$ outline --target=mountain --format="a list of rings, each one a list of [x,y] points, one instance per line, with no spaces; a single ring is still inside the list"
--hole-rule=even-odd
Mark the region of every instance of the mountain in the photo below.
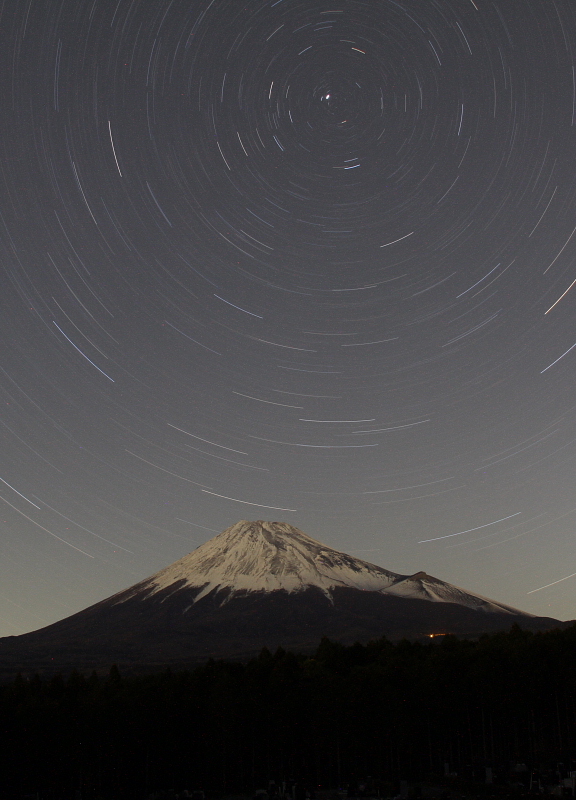
[[[217,593],[222,605],[233,598],[250,592],[269,593],[282,590],[292,595],[313,587],[320,590],[329,601],[333,602],[333,589],[349,588],[401,597],[458,604],[465,607],[487,611],[529,616],[518,610],[470,593],[421,572],[409,576],[401,575],[335,550],[319,542],[298,529],[285,523],[260,521],[240,521],[183,558],[115,597],[117,602],[124,602],[133,597],[150,597],[165,590],[195,589],[194,604],[211,593]]]
[[[56,670],[106,668],[115,662],[132,669],[149,669],[166,665],[185,666],[213,657],[244,658],[259,652],[262,647],[307,650],[314,648],[322,636],[348,643],[386,636],[391,639],[416,638],[448,633],[469,636],[509,628],[514,623],[536,631],[564,625],[556,620],[535,616],[464,590],[421,572],[404,576],[330,548],[287,523],[239,521],[186,556],[135,585],[61,621],[34,632],[0,639],[0,674],[34,670],[52,672]]]

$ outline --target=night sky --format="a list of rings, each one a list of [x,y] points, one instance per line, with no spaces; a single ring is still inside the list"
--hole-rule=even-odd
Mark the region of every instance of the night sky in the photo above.
[[[159,570],[240,519],[280,520],[296,525],[315,539],[396,572],[430,574],[530,612],[569,620],[576,615],[576,5],[568,0],[22,0],[1,4],[0,227],[1,302],[0,635],[20,634],[63,618]]]

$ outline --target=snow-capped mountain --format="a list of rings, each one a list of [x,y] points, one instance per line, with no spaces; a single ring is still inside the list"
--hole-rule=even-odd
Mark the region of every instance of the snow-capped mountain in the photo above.
[[[524,612],[468,592],[421,572],[409,576],[397,574],[324,545],[297,528],[282,522],[251,521],[241,520],[192,552],[127,591],[121,593],[118,601],[123,602],[136,595],[147,596],[166,590],[195,589],[194,604],[209,593],[227,590],[220,602],[225,603],[238,593],[276,591],[301,592],[312,587],[319,589],[332,601],[332,591],[336,587],[378,592],[399,597],[439,602],[456,603],[465,607],[487,611],[520,614]]]
[[[566,625],[550,618],[537,617],[469,592],[421,572],[404,576],[330,548],[287,523],[260,521],[240,521],[183,558],[133,586],[74,615],[30,634],[0,639],[0,675],[23,671],[53,671],[72,669],[108,668],[114,662],[136,670],[196,663],[210,657],[244,658],[259,652],[262,647],[312,651],[323,636],[349,644],[387,636],[392,639],[421,638],[442,632],[470,636],[508,628],[515,622],[534,631]]]

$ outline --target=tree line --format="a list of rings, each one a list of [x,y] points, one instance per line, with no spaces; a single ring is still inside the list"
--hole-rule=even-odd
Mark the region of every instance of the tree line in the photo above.
[[[20,676],[0,687],[0,797],[142,798],[166,788],[201,789],[219,796],[266,787],[271,780],[311,787],[353,787],[371,778],[373,785],[393,785],[402,780],[419,781],[449,772],[483,781],[486,767],[491,767],[496,783],[508,775],[510,764],[523,763],[529,772],[576,760],[576,625],[565,629],[533,634],[514,626],[509,632],[487,635],[473,641],[448,636],[424,642],[379,640],[347,647],[324,638],[313,655],[263,651],[248,663],[212,660],[194,669],[124,677],[115,665],[107,676],[72,674],[48,678]]]

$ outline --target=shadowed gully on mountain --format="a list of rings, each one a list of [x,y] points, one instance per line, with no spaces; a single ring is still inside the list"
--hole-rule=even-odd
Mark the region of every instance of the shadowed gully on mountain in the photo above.
[[[107,668],[113,661],[138,670],[197,663],[211,657],[245,658],[265,647],[304,650],[315,648],[323,635],[347,644],[386,636],[391,639],[419,638],[445,632],[471,637],[486,632],[507,629],[514,623],[535,631],[566,625],[551,618],[537,617],[464,590],[421,572],[407,577],[334,550],[284,522],[240,521],[175,563],[131,587],[57,623],[28,634],[0,639],[0,672]]]

